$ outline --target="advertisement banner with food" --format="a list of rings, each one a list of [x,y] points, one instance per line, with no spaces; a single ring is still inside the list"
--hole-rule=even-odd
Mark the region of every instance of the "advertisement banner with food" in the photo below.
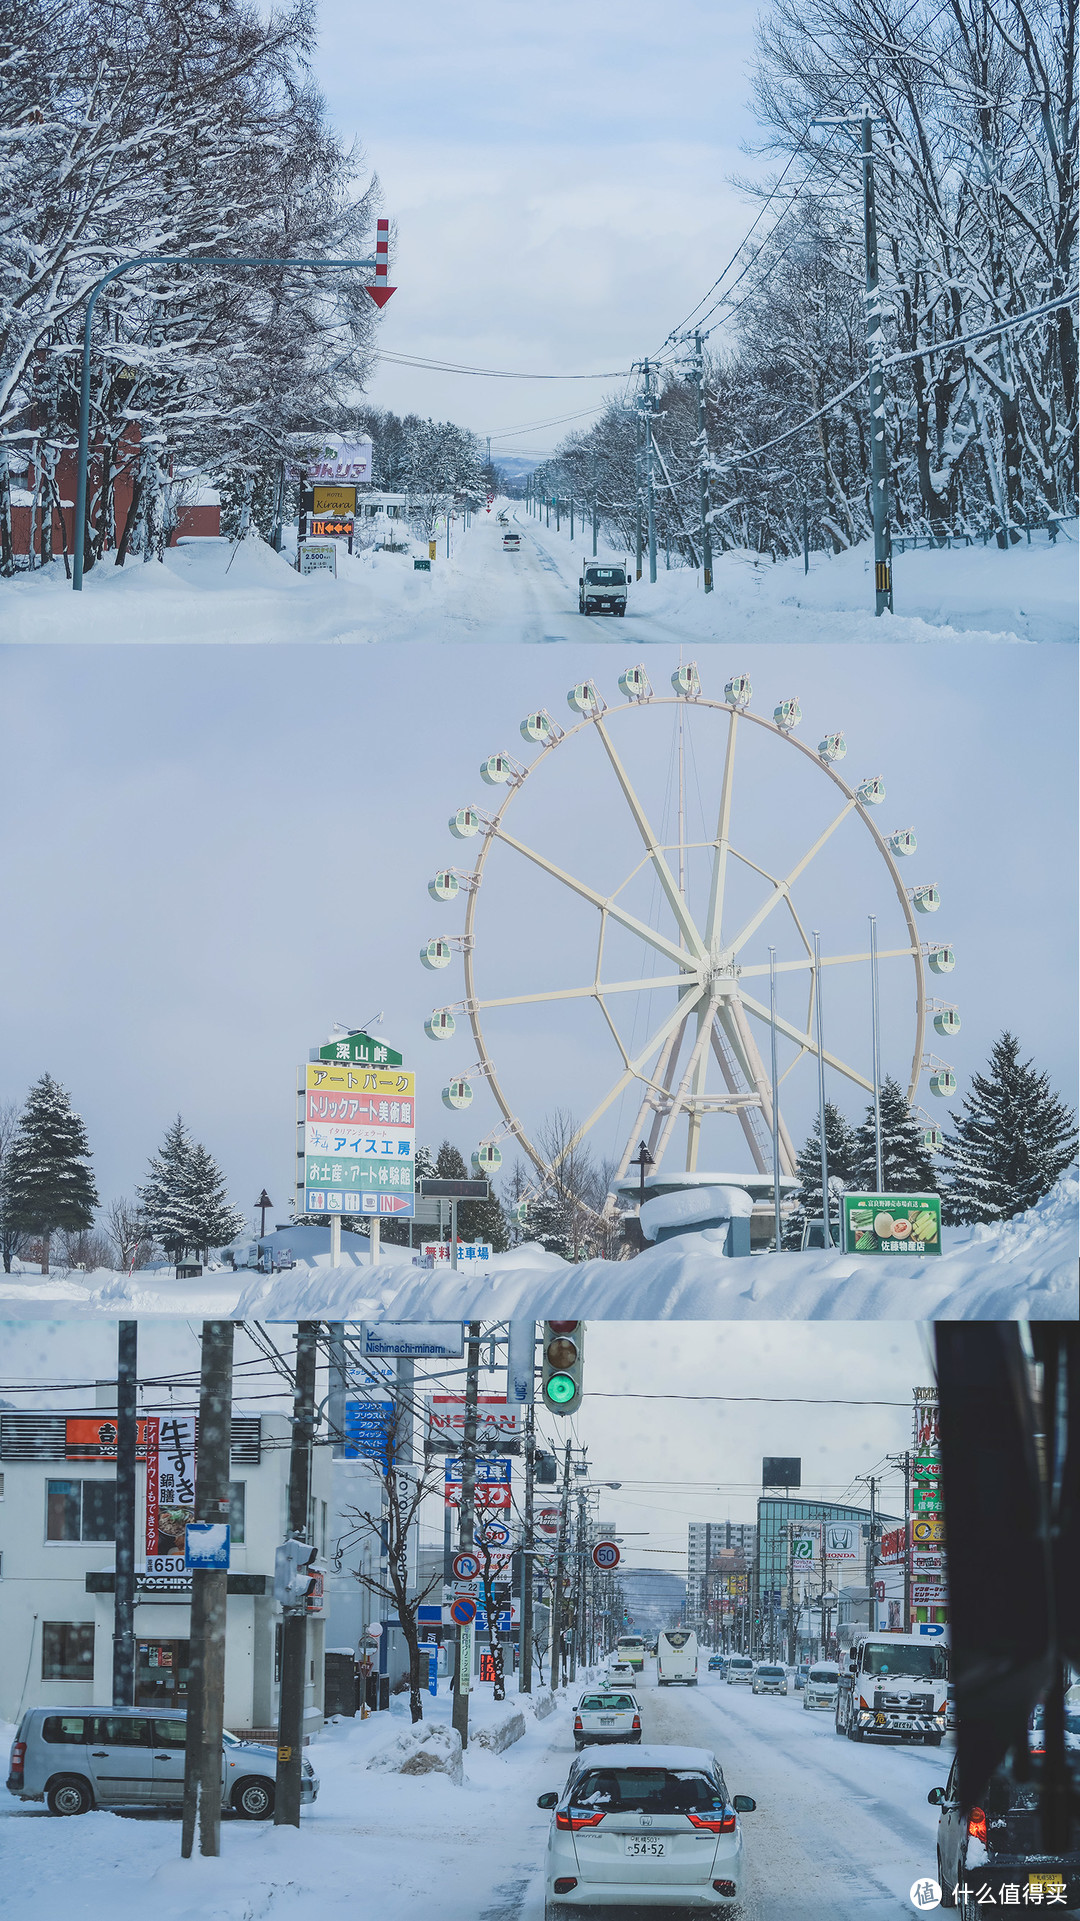
[[[844,1251],[903,1256],[941,1255],[941,1200],[935,1195],[883,1195],[854,1193],[843,1195]]]
[[[178,1557],[182,1569],[186,1526],[194,1517],[196,1460],[194,1415],[154,1417],[146,1420],[147,1497],[146,1504],[146,1556]]]

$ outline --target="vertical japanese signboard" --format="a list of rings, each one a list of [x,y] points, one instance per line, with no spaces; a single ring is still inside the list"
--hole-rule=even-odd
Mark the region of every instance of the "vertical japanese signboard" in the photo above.
[[[366,1036],[354,1035],[322,1051],[325,1055],[340,1047],[341,1057],[310,1062],[300,1070],[298,1088],[297,1188],[299,1212],[309,1215],[413,1216],[415,1192],[415,1075],[400,1065],[400,1056]]]
[[[196,1461],[196,1424],[194,1415],[150,1417],[145,1421],[146,1483],[146,1564],[148,1573],[165,1574],[185,1571],[185,1534],[188,1523],[194,1520]]]

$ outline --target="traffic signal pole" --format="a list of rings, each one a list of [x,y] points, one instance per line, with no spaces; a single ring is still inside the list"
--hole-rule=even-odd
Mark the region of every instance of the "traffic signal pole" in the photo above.
[[[303,1602],[285,1609],[282,1620],[277,1762],[275,1786],[274,1824],[300,1826],[304,1705],[307,1658],[307,1618]],[[298,1323],[288,1502],[288,1526],[290,1537],[306,1541],[314,1422],[317,1347],[319,1322]]]
[[[228,1575],[225,1569],[194,1568],[192,1572],[190,1659],[181,1842],[182,1859],[191,1858],[197,1824],[201,1855],[217,1857],[220,1853],[226,1620]],[[220,1523],[228,1517],[234,1322],[228,1320],[203,1322],[194,1513],[196,1521]]]
[[[112,1704],[117,1707],[134,1705],[134,1653],[136,1468],[137,1448],[137,1321],[121,1321],[118,1326],[117,1393],[117,1454]]]
[[[568,1539],[570,1469],[571,1459],[571,1443],[568,1439],[565,1447],[563,1485],[561,1497],[555,1587],[551,1611],[551,1646],[549,1660],[552,1692],[557,1689],[564,1669],[562,1639],[562,1628],[564,1608],[563,1595]]]
[[[532,1692],[533,1644],[533,1592],[535,1568],[534,1549],[535,1421],[535,1405],[530,1399],[525,1412],[525,1484],[524,1521],[521,1568],[519,1692],[528,1694]]]
[[[479,1321],[469,1322],[467,1349],[466,1390],[462,1453],[462,1484],[459,1514],[459,1550],[467,1550],[473,1547],[478,1396],[481,1326]],[[455,1657],[455,1683],[452,1707],[452,1725],[458,1731],[464,1750],[468,1743],[469,1692],[471,1685],[473,1627],[469,1625],[458,1629]]]

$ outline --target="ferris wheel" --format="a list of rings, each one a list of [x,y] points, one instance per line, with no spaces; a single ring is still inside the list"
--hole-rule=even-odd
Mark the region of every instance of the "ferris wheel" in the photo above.
[[[604,1140],[619,1182],[642,1138],[654,1162],[699,1173],[706,1130],[714,1147],[717,1116],[738,1126],[757,1172],[772,1175],[774,1082],[758,1044],[782,1050],[776,1121],[782,1175],[796,1174],[796,1149],[783,1109],[801,1074],[823,1068],[873,1097],[872,1033],[853,1011],[876,992],[880,963],[890,1054],[930,1152],[941,1146],[941,1130],[915,1102],[924,1073],[932,1096],[949,1097],[958,1085],[952,1067],[926,1048],[928,1025],[942,1038],[960,1031],[956,1006],[928,995],[927,974],[947,976],[956,964],[951,945],[921,939],[920,921],[941,906],[937,884],[907,885],[900,868],[918,849],[914,828],[882,834],[871,815],[886,799],[880,775],[849,786],[837,769],[848,750],[842,732],[828,733],[815,748],[795,737],[802,718],[799,698],[783,698],[770,716],[752,713],[749,676],[732,675],[721,700],[704,695],[695,663],[673,672],[671,694],[654,692],[643,665],[619,676],[620,703],[609,706],[593,680],[578,683],[566,694],[571,720],[564,728],[544,708],[528,713],[519,728],[532,760],[499,751],[481,762],[480,778],[504,796],[492,810],[463,805],[448,821],[455,840],[479,843],[473,867],[444,866],[428,884],[433,900],[466,906],[461,934],[435,935],[420,952],[423,965],[437,971],[463,959],[464,998],[434,1009],[424,1026],[432,1041],[455,1042],[466,1020],[478,1055],[474,1066],[449,1078],[442,1097],[452,1110],[471,1106],[478,1081],[487,1085],[501,1116],[472,1155],[476,1171],[494,1173],[502,1163],[501,1141],[514,1138],[544,1181],[579,1142]],[[582,1118],[556,1147],[521,1116],[527,1102],[520,1028],[528,1021],[533,1060],[562,1059],[592,1069],[593,1081]]]

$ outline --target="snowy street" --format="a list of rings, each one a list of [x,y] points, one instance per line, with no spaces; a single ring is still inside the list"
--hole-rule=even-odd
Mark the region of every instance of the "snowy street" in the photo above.
[[[226,540],[193,540],[168,550],[162,567],[131,560],[122,570],[107,562],[88,573],[82,595],[75,597],[60,565],[0,582],[0,625],[9,643],[364,643],[384,641],[506,643],[609,642],[631,648],[638,644],[722,641],[782,643],[984,641],[1075,641],[1076,525],[1071,522],[1053,547],[1042,537],[1004,553],[993,546],[914,553],[896,559],[896,614],[879,620],[872,613],[871,556],[866,543],[832,559],[815,552],[805,577],[801,558],[772,564],[769,556],[735,551],[716,555],[714,594],[706,597],[693,570],[660,566],[656,585],[631,580],[626,619],[577,613],[577,581],[582,560],[591,557],[591,532],[549,529],[517,503],[507,502],[511,524],[522,534],[519,552],[504,552],[495,512],[478,514],[467,532],[455,523],[449,561],[442,540],[430,572],[414,572],[411,554],[339,552],[339,577],[299,577],[287,559],[257,539],[233,548]],[[628,558],[608,551],[601,540],[600,558]]]
[[[40,1921],[58,1921],[69,1912],[71,1883],[79,1882],[79,1921],[133,1921],[151,1906],[157,1921],[207,1921],[226,1914],[256,1921],[287,1913],[291,1921],[364,1913],[385,1921],[403,1921],[436,1900],[441,1921],[543,1921],[543,1858],[549,1817],[534,1806],[537,1794],[562,1785],[574,1751],[567,1710],[572,1690],[543,1722],[528,1716],[526,1736],[498,1757],[470,1743],[461,1788],[440,1774],[406,1777],[365,1771],[370,1755],[408,1725],[403,1701],[395,1699],[394,1714],[330,1726],[308,1749],[322,1785],[316,1806],[304,1812],[300,1832],[231,1820],[223,1824],[221,1861],[179,1861],[179,1821],[174,1815],[93,1814],[63,1821],[3,1794],[0,1807],[7,1888],[34,1886]],[[936,1817],[925,1796],[947,1773],[952,1750],[868,1744],[853,1746],[835,1734],[830,1711],[803,1712],[801,1694],[756,1697],[703,1672],[698,1688],[657,1689],[651,1660],[638,1684],[645,1741],[707,1747],[718,1753],[731,1792],[751,1794],[758,1810],[742,1818],[748,1888],[743,1921],[872,1921],[910,1911],[907,1893],[917,1874],[933,1872]],[[474,1695],[474,1727],[517,1706],[512,1680],[504,1710],[495,1710],[485,1686]],[[449,1701],[424,1704],[440,1722],[448,1719]],[[0,1897],[0,1913],[16,1912],[11,1893]]]

